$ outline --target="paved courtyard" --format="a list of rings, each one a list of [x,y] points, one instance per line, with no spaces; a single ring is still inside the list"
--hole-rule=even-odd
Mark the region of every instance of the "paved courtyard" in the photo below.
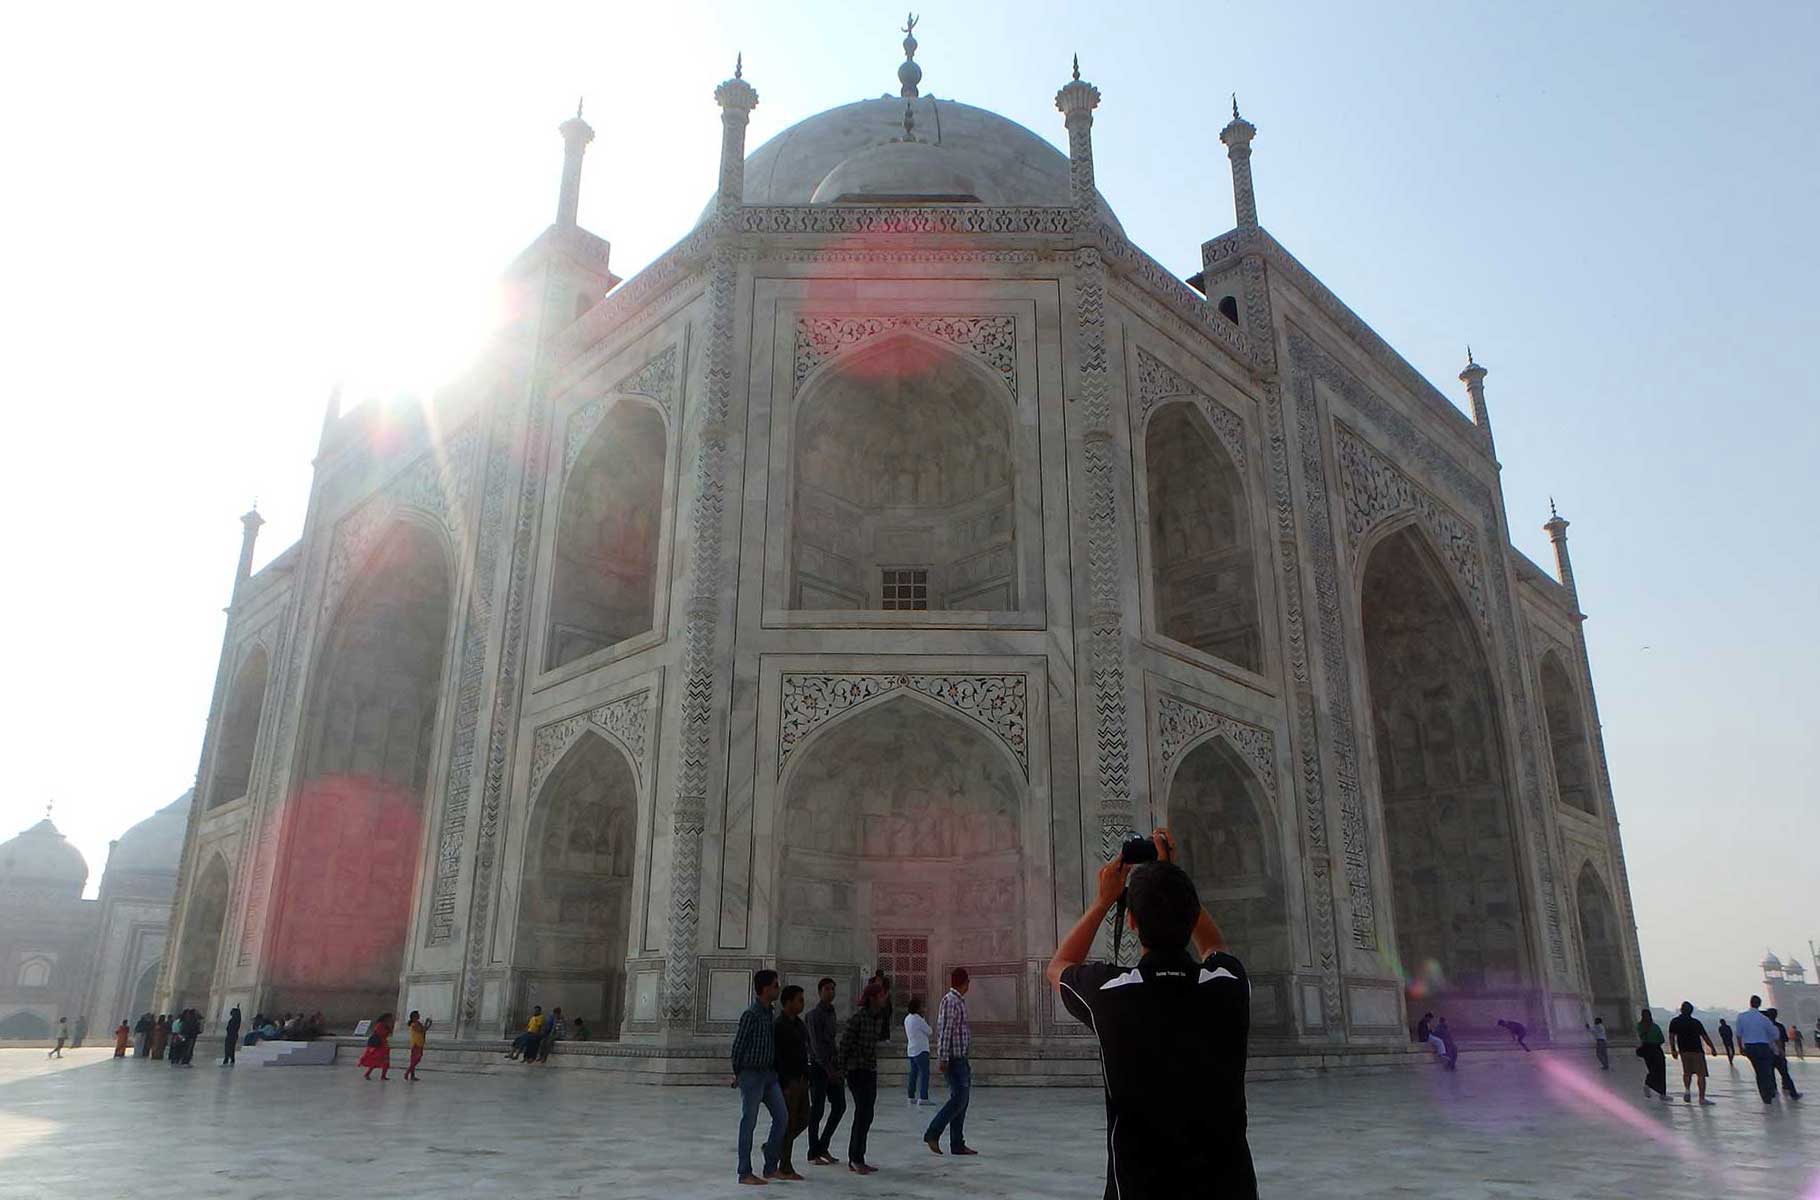
[[[106,1050],[84,1050],[52,1063],[35,1050],[0,1050],[0,1197],[38,1200],[371,1197],[689,1197],[749,1194],[733,1182],[734,1097],[731,1091],[622,1085],[581,1070],[484,1075],[427,1072],[422,1084],[365,1082],[349,1068],[218,1068],[211,1062],[175,1072],[162,1062],[113,1061]],[[1254,1084],[1251,1090],[1251,1139],[1265,1196],[1290,1197],[1769,1197],[1820,1200],[1820,1062],[1796,1063],[1797,1081],[1817,1090],[1807,1107],[1760,1104],[1745,1070],[1718,1065],[1711,1109],[1643,1100],[1638,1061],[1618,1056],[1608,1076],[1575,1054],[1468,1053],[1458,1074],[1417,1072]],[[882,1097],[870,1155],[882,1172],[863,1180],[841,1169],[804,1167],[806,1183],[776,1185],[787,1195],[894,1197],[1097,1197],[1103,1176],[1102,1111],[1098,1092],[982,1088],[976,1090],[968,1137],[983,1153],[976,1159],[933,1158],[916,1139],[929,1110],[909,1111],[899,1096]]]

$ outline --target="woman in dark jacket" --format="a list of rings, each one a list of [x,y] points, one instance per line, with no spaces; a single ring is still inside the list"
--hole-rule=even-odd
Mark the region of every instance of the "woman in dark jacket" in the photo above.
[[[1666,1102],[1666,1067],[1663,1047],[1665,1038],[1662,1028],[1654,1022],[1652,1014],[1648,1008],[1643,1008],[1637,1027],[1639,1042],[1636,1052],[1645,1062],[1646,1070],[1644,1085],[1646,1095],[1653,1091]]]
[[[864,1175],[878,1170],[866,1163],[867,1135],[873,1118],[877,1084],[877,1046],[886,1033],[885,990],[875,983],[867,985],[861,996],[859,1006],[844,1027],[837,1049],[837,1068],[843,1073],[854,1100],[854,1119],[850,1129],[848,1159],[850,1171]]]

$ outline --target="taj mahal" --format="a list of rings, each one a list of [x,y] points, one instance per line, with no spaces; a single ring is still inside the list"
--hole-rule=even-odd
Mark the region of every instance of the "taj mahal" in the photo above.
[[[301,539],[253,572],[259,515],[248,513],[156,992],[158,1010],[323,1011],[336,1029],[386,1010],[422,1009],[447,1045],[497,1041],[537,1003],[587,1018],[594,1054],[643,1079],[724,1078],[726,1043],[761,966],[807,986],[830,974],[846,999],[878,967],[901,997],[938,995],[951,967],[966,966],[981,1079],[1099,1082],[1095,1044],[1044,984],[1041,970],[1123,836],[1167,823],[1202,896],[1251,972],[1253,1055],[1334,1064],[1404,1052],[1422,1010],[1444,1010],[1464,1037],[1493,1035],[1500,1016],[1562,1038],[1596,1014],[1625,1029],[1646,994],[1564,520],[1551,513],[1552,570],[1514,549],[1482,366],[1467,355],[1460,406],[1436,389],[1266,230],[1251,160],[1256,129],[1233,102],[1220,164],[1201,146],[1200,186],[1230,177],[1235,223],[1198,232],[1200,269],[1185,280],[1129,241],[1094,176],[1095,85],[1060,70],[1055,136],[1068,150],[992,111],[928,94],[911,33],[891,92],[807,117],[748,152],[758,82],[741,68],[712,91],[722,130],[717,192],[678,243],[629,280],[612,273],[608,241],[576,223],[590,125],[567,119],[555,219],[504,271],[508,313],[469,372],[421,405],[329,404]]]

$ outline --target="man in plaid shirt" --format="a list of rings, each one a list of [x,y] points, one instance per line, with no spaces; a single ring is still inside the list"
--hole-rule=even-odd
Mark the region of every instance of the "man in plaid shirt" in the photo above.
[[[958,1155],[973,1155],[979,1153],[965,1144],[964,1121],[970,1098],[970,1033],[965,996],[970,986],[970,976],[964,967],[955,967],[951,972],[951,985],[939,1006],[934,1056],[949,1085],[950,1097],[930,1122],[923,1139],[933,1153],[941,1155],[940,1137],[944,1128],[949,1129],[950,1153]]]
[[[761,1186],[778,1174],[778,1163],[788,1112],[776,1072],[775,1004],[780,992],[778,971],[766,969],[754,973],[755,999],[742,1014],[731,1049],[731,1063],[734,1074],[731,1084],[741,1092],[741,1115],[738,1133],[738,1183]],[[758,1108],[761,1102],[771,1115],[769,1134],[763,1146],[764,1179],[752,1171],[752,1140]]]

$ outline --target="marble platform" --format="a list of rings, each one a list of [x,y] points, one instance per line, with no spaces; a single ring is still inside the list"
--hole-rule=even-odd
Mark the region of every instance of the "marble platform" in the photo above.
[[[726,1089],[648,1087],[587,1071],[523,1069],[489,1076],[438,1071],[433,1050],[420,1083],[363,1081],[357,1072],[222,1069],[203,1059],[187,1071],[85,1049],[48,1062],[40,1050],[0,1050],[0,1200],[131,1198],[135,1200],[366,1200],[370,1197],[656,1198],[745,1195],[733,1181],[734,1094]],[[1637,1060],[1616,1056],[1611,1074],[1600,1075],[1589,1054],[1466,1052],[1458,1072],[1349,1073],[1255,1084],[1250,1090],[1252,1147],[1267,1197],[1612,1198],[1809,1197],[1820,1187],[1820,1061],[1796,1062],[1795,1077],[1816,1094],[1806,1107],[1760,1104],[1744,1069],[1715,1068],[1712,1109],[1643,1099]],[[895,1088],[881,1096],[870,1156],[882,1173],[865,1180],[821,1167],[782,1195],[990,1200],[1006,1197],[1091,1198],[1101,1194],[1103,1112],[1098,1094],[1083,1089],[981,1088],[976,1092],[968,1128],[979,1159],[933,1158],[916,1139],[931,1110],[908,1110]],[[175,1119],[183,1129],[178,1145],[159,1132]]]

